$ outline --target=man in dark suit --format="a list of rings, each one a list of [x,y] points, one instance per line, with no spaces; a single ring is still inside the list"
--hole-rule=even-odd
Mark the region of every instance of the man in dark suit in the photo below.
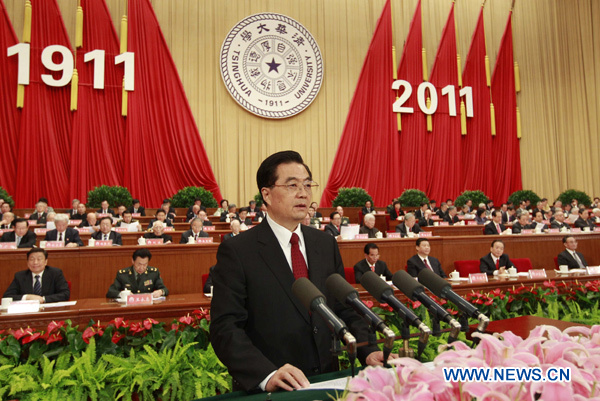
[[[97,231],[99,230],[99,226],[98,217],[96,212],[92,212],[87,214],[86,219],[81,222],[79,226],[79,228],[83,228],[87,227],[91,229],[90,231]]]
[[[376,212],[375,211],[375,210],[372,206],[372,202],[369,200],[368,199],[365,203],[365,205],[362,209],[362,213],[364,217],[367,214]]]
[[[97,213],[101,215],[106,214],[108,214],[112,216],[115,216],[115,212],[111,209],[109,208],[109,204],[107,200],[103,200],[101,203],[101,208],[97,210]]]
[[[132,266],[118,271],[114,283],[110,286],[106,296],[108,298],[118,298],[123,290],[128,289],[132,294],[147,293],[151,293],[154,298],[168,295],[168,289],[164,284],[159,271],[156,267],[150,267],[149,262],[152,256],[148,249],[142,248],[137,250],[133,253],[132,262]]]
[[[455,206],[450,206],[447,213],[444,217],[443,220],[447,222],[451,225],[453,225],[460,222],[460,220],[458,216],[457,215],[457,211]]]
[[[10,229],[14,229],[14,223],[15,217],[14,213],[10,212],[6,212],[5,214],[4,212],[0,220],[0,228],[1,230]]]
[[[173,227],[173,223],[172,222],[167,216],[166,212],[162,209],[158,209],[155,215],[155,218],[151,220],[150,221],[148,225],[147,229],[152,229],[154,225],[155,222],[162,222],[165,227]]]
[[[68,215],[64,214],[57,214],[54,221],[56,229],[51,230],[46,232],[44,241],[61,241],[65,243],[65,247],[75,247],[84,245],[81,239],[80,240],[79,232],[73,228],[67,226],[69,220]]]
[[[440,208],[436,211],[436,213],[439,217],[439,218],[443,220],[447,214],[448,206],[445,202],[443,202],[440,204]]]
[[[32,248],[27,254],[27,262],[28,270],[16,272],[12,281],[2,298],[13,298],[13,300],[36,300],[42,303],[50,303],[55,302],[68,301],[70,296],[70,292],[68,284],[63,274],[62,270],[54,267],[47,266],[48,253],[43,249],[39,248]]]
[[[361,234],[367,234],[369,239],[370,238],[377,238],[377,234],[381,232],[375,227],[375,225],[376,219],[374,215],[370,213],[366,213],[368,214],[364,215],[363,221],[364,225],[360,227],[359,232]]]
[[[249,202],[248,211],[249,215],[250,213],[254,213],[255,214],[259,212],[259,208],[256,205],[256,201],[252,200],[250,201]]]
[[[72,219],[75,217],[72,217],[78,213],[77,209],[80,202],[78,199],[73,199],[72,202],[72,207],[68,212],[69,218]]]
[[[341,215],[336,211],[335,211],[330,214],[330,223],[327,224],[324,228],[324,232],[325,232],[332,236],[337,238],[337,237],[341,235],[341,230],[342,222]]]
[[[424,218],[425,212],[427,209],[428,211],[428,203],[426,202],[421,202],[419,210],[417,210],[414,214],[417,221],[423,218]]]
[[[145,233],[143,237],[147,239],[157,239],[162,238],[164,244],[172,243],[173,239],[171,235],[164,234],[164,230],[165,224],[161,221],[156,221],[152,227],[152,232]]]
[[[198,218],[198,215],[201,210],[199,205],[194,205],[191,207],[191,211],[187,212],[186,217],[186,221],[189,222],[190,222],[195,219]]]
[[[92,234],[91,237],[95,240],[113,240],[112,244],[122,246],[122,238],[121,234],[112,230],[112,219],[107,216],[100,219],[100,230]]]
[[[527,212],[523,212],[518,218],[516,222],[514,223],[513,224],[512,229],[512,233],[515,234],[519,234],[525,229],[534,229],[535,225],[529,224],[529,215]]]
[[[433,226],[434,222],[432,218],[431,220],[431,216],[433,213],[430,209],[426,209],[428,210],[425,210],[423,218],[419,218],[418,223],[419,227]]]
[[[565,223],[565,216],[563,211],[561,210],[557,210],[554,215],[554,221],[552,221],[550,228],[554,228],[558,229],[562,231],[570,231],[570,227],[569,224]]]
[[[230,222],[230,226],[231,232],[223,236],[223,241],[228,240],[237,236],[240,234],[240,228],[241,224],[239,220],[235,219]]]
[[[36,245],[36,234],[28,229],[28,222],[24,219],[18,218],[14,220],[14,231],[3,233],[0,242],[15,242],[18,248],[30,248]]]
[[[228,207],[228,211],[222,213],[220,218],[220,222],[227,222],[228,218],[230,223],[233,219],[237,219],[239,217],[237,211],[237,206],[234,204],[230,204]]]
[[[544,232],[548,232],[548,227],[544,222],[544,214],[542,210],[538,210],[533,213],[533,220],[531,224],[536,231]]]
[[[134,219],[133,218],[132,213],[128,210],[126,210],[123,214],[123,218],[116,223],[115,227],[124,227],[126,224],[128,227],[133,224],[137,226],[137,231],[141,231],[142,227],[139,221]]]
[[[43,224],[45,225],[47,221],[47,204],[43,202],[38,202],[36,205],[36,210],[31,216],[30,214],[29,220],[36,220],[36,224]]]
[[[309,205],[314,208],[315,212],[315,213],[314,217],[319,218],[321,217],[322,219],[322,215],[318,210],[318,206],[317,202],[313,202]],[[261,208],[262,210],[262,205]]]
[[[187,244],[191,238],[196,242],[198,238],[205,237],[210,237],[206,232],[202,230],[203,222],[200,218],[196,218],[191,221],[190,226],[190,230],[185,231],[182,235],[180,240],[180,244]]]
[[[191,213],[192,213],[193,209],[193,208],[196,204],[199,208],[199,210],[202,210],[206,212],[206,207],[202,205],[202,199],[197,197],[194,201],[194,204],[190,205],[186,213],[187,213],[188,218]],[[195,214],[197,215],[197,211]],[[190,220],[192,219],[188,219],[188,221]]]
[[[429,256],[431,250],[429,241],[425,238],[419,238],[416,242],[416,246],[417,254],[410,258],[407,262],[407,272],[414,277],[418,277],[419,272],[424,269],[430,269],[441,277],[446,278],[447,276],[441,267],[439,260],[433,257]]]
[[[492,213],[492,221],[484,226],[484,235],[499,235],[506,230],[504,226],[501,222],[502,220],[502,213],[498,210],[494,210]]]
[[[137,213],[141,214],[139,215],[142,216],[146,216],[144,207],[140,206],[140,201],[137,199],[133,199],[132,204],[132,206],[128,209],[132,214]]]
[[[352,310],[335,301],[325,285],[326,279],[332,274],[344,275],[343,263],[335,239],[313,228],[300,224],[307,214],[314,184],[309,170],[298,153],[291,151],[275,153],[263,161],[257,173],[257,183],[268,210],[268,216],[261,224],[237,237],[221,243],[217,255],[217,264],[213,273],[213,299],[211,311],[210,340],[216,353],[234,378],[234,386],[247,390],[259,388],[270,392],[279,389],[290,390],[309,386],[306,376],[335,370],[331,354],[331,337],[326,324],[317,313],[310,314],[290,290],[296,278],[307,277],[327,298],[328,304],[346,323],[358,342],[367,340],[368,329],[364,321]],[[382,362],[383,355],[376,347],[368,346],[357,349],[361,363],[372,365]]]
[[[409,233],[417,234],[422,231],[423,231],[418,224],[415,224],[416,222],[415,216],[411,213],[407,213],[405,216],[404,222],[396,226],[395,231],[401,233],[402,238],[409,236]]]
[[[507,269],[514,266],[510,260],[508,255],[504,254],[504,243],[500,240],[496,239],[491,243],[490,253],[481,258],[480,259],[480,271],[489,275],[505,274]]]
[[[563,237],[562,241],[566,249],[559,254],[557,260],[558,265],[567,265],[571,269],[575,269],[580,268],[584,269],[588,264],[585,258],[581,252],[577,252],[577,241],[572,235],[568,235]]]
[[[87,217],[87,211],[86,206],[85,204],[80,202],[77,206],[76,213],[70,216],[71,221],[72,220],[82,220],[82,223]]]
[[[588,209],[582,208],[580,209],[579,210],[579,215],[578,219],[574,222],[574,226],[582,229],[587,228],[591,231],[593,231],[596,226],[594,220],[589,218],[589,213]]]
[[[387,281],[392,280],[392,275],[385,262],[379,260],[379,249],[377,245],[373,243],[367,243],[364,248],[365,259],[363,259],[354,265],[355,282],[360,283],[361,276],[368,271],[374,271],[378,276],[384,275]]]
[[[505,224],[513,222],[516,220],[516,214],[515,210],[513,206],[507,206],[506,208],[506,212],[503,212],[502,219],[502,223]]]
[[[248,228],[252,227],[252,220],[248,215],[248,208],[244,207],[240,208],[239,213],[237,219],[238,220]]]

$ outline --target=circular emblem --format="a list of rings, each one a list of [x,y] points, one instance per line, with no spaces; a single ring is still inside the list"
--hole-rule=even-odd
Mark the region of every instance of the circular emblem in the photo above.
[[[321,87],[323,76],[323,63],[319,48],[313,37],[300,23],[284,15],[271,13],[263,13],[250,16],[242,20],[230,31],[222,45],[220,56],[222,78],[231,96],[243,107],[250,112],[262,117],[275,119],[291,117],[305,110],[316,97]]]

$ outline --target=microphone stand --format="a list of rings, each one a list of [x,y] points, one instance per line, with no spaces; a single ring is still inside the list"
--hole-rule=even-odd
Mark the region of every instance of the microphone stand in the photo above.
[[[401,334],[403,341],[403,345],[402,349],[399,349],[398,352],[399,357],[405,357],[414,358],[414,351],[409,347],[410,331],[410,327],[408,323],[405,318],[401,327]]]
[[[429,309],[429,313],[431,321],[431,325],[432,335],[438,338],[441,334],[440,322],[436,312],[434,309]]]

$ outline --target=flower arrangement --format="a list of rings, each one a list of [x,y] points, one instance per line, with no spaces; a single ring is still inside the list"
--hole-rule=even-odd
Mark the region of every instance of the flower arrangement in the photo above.
[[[368,367],[350,381],[343,398],[350,401],[357,400],[473,400],[533,401],[539,399],[549,401],[600,399],[600,326],[567,328],[564,332],[550,326],[539,326],[533,330],[525,340],[509,331],[495,335],[477,333],[481,340],[476,348],[472,349],[460,341],[440,347],[448,350],[435,357],[432,369],[414,359],[402,358],[392,361],[394,368],[390,370],[379,367]],[[537,381],[499,381],[493,382],[471,381],[445,381],[444,367],[481,367],[488,368],[507,367],[539,368],[545,375],[550,367],[570,368],[570,381],[541,382]]]

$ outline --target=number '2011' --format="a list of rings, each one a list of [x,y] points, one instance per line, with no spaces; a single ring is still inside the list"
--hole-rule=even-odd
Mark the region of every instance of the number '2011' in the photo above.
[[[422,82],[417,89],[417,99],[420,110],[427,115],[431,115],[436,112],[438,105],[438,96],[435,86],[429,82]],[[412,94],[412,86],[408,81],[402,80],[395,80],[392,85],[392,90],[403,90],[399,97],[393,104],[393,111],[399,113],[415,113],[412,107],[403,106]],[[447,96],[448,100],[448,108],[450,116],[457,116],[456,100],[455,95],[456,90],[454,85],[448,85],[441,89],[442,96]],[[467,86],[459,90],[459,97],[465,97],[466,117],[473,117],[473,98],[472,87]],[[426,90],[430,99],[429,107],[427,104]]]

